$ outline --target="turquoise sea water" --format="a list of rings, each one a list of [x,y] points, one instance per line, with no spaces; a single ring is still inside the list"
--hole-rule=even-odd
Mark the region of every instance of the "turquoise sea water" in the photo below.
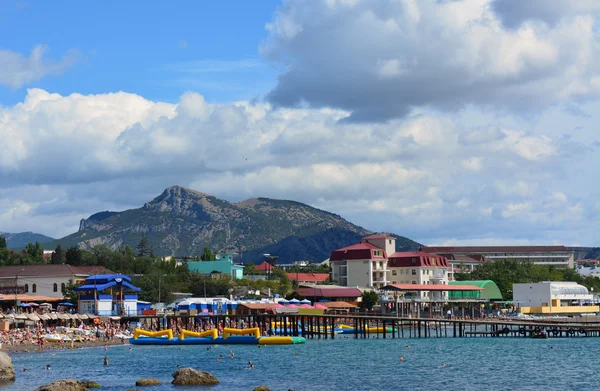
[[[171,375],[178,365],[211,371],[222,383],[211,387],[185,387],[184,390],[207,389],[212,391],[251,390],[260,384],[276,390],[460,390],[600,390],[600,338],[578,338],[541,340],[513,338],[374,339],[360,340],[339,338],[335,340],[310,340],[304,345],[258,347],[254,345],[235,345],[214,347],[209,352],[206,346],[148,346],[110,346],[107,352],[100,348],[30,354],[24,353],[12,355],[18,381],[5,390],[30,390],[57,379],[72,378],[95,380],[103,386],[101,390],[124,390],[135,387],[135,381],[142,377],[153,377],[163,380],[166,384],[144,389],[151,390],[168,390],[183,389],[170,385]],[[109,358],[109,366],[105,368],[102,363],[105,353]],[[255,369],[248,369],[248,360],[254,361]],[[228,358],[230,349],[235,353],[235,359]],[[42,368],[48,363],[53,368],[49,371]],[[220,353],[225,357],[219,362],[215,362]],[[23,367],[28,367],[28,372],[22,372]]]

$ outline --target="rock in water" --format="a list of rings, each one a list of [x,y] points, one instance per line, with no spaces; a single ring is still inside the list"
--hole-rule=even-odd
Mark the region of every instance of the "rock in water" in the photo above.
[[[0,352],[0,382],[9,382],[15,380],[15,375],[14,368],[12,363],[12,359],[4,352]]]
[[[70,379],[64,379],[62,380],[58,380],[40,387],[35,390],[38,391],[90,391],[87,387],[88,382],[83,382],[78,380]]]
[[[175,371],[172,375],[174,379],[171,384],[178,385],[203,385],[218,384],[219,382],[217,378],[211,374],[207,372],[198,370],[191,368],[182,368]]]
[[[255,391],[269,391],[271,390],[267,387],[263,385],[264,386],[259,386],[252,390]]]
[[[161,384],[161,381],[157,379],[153,378],[142,378],[136,381],[136,386],[148,386]]]

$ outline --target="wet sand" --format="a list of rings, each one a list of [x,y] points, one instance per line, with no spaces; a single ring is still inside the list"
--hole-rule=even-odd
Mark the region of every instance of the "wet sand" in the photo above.
[[[37,344],[27,343],[22,344],[17,344],[13,346],[8,344],[3,344],[1,351],[8,353],[28,353],[43,352],[39,349]],[[73,349],[100,347],[104,346],[105,344],[109,346],[114,345],[122,345],[121,340],[117,339],[110,341],[96,341],[74,342],[73,345]],[[71,350],[71,345],[70,340],[64,343],[56,342],[46,342],[44,345],[44,351],[55,350]],[[129,345],[129,341],[125,340],[125,345]]]

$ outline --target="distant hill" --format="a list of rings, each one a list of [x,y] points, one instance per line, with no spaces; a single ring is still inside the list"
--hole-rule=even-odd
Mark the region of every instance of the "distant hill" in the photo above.
[[[56,239],[40,234],[31,232],[13,233],[6,233],[0,232],[0,236],[5,238],[7,242],[7,247],[11,249],[21,248],[25,247],[29,243],[33,243],[38,242],[42,244],[52,241]]]
[[[244,262],[258,262],[265,253],[279,256],[281,263],[296,260],[311,260],[319,262],[329,257],[332,250],[358,242],[360,238],[374,232],[350,223],[338,215],[297,202],[264,198],[251,199],[238,203],[232,203],[213,196],[178,186],[167,189],[160,195],[140,208],[117,212],[100,212],[80,221],[79,231],[66,237],[47,244],[46,248],[53,248],[59,243],[65,248],[75,245],[88,249],[98,244],[105,244],[114,249],[127,245],[134,247],[139,243],[142,231],[158,255],[179,255],[200,256],[205,246],[223,252],[233,252],[241,254]],[[414,250],[419,248],[420,244],[399,236],[398,250]]]

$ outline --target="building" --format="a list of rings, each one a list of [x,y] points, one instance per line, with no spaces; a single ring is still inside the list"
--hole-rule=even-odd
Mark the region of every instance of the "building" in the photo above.
[[[571,314],[594,313],[600,311],[599,306],[589,305],[593,299],[593,295],[589,293],[587,288],[574,282],[549,282],[518,284],[513,284],[513,302],[520,312],[527,314]]]
[[[388,273],[387,280],[392,284],[436,285],[448,285],[448,261],[445,257],[427,253],[419,252],[396,252],[390,255],[387,263]],[[421,290],[416,293],[418,299],[425,299],[427,298],[440,300],[447,299],[447,291],[425,291]]]
[[[78,294],[78,307],[79,313],[106,316],[138,315],[138,308],[137,304],[138,298],[137,293],[141,289],[131,284],[131,278],[127,276],[119,274],[107,274],[105,275],[94,275],[86,278],[84,284],[74,289]]]
[[[286,273],[289,280],[292,281],[296,281],[297,284],[304,284],[308,283],[319,284],[324,284],[330,278],[329,274],[323,273],[300,273],[293,272],[289,273]]]
[[[226,258],[225,259],[212,261],[189,262],[187,263],[188,269],[192,272],[196,272],[205,275],[214,275],[215,273],[223,275],[229,275],[233,279],[240,279],[244,278],[243,271],[245,266],[234,264],[232,259]]]
[[[455,281],[455,273],[469,273],[482,264],[483,264],[484,260],[483,256],[479,255],[471,255],[455,254],[449,253],[451,254],[437,254],[445,257],[448,261],[448,281]]]
[[[574,252],[561,245],[554,246],[472,246],[454,247],[440,246],[432,247],[422,246],[421,251],[428,253],[443,255],[447,257],[460,255],[472,257],[475,256],[481,256],[484,261],[508,260],[512,260],[524,262],[530,262],[540,265],[546,265],[572,268],[574,264]]]
[[[31,264],[29,265],[20,265],[4,266],[0,267],[0,295],[7,295],[10,301],[10,294],[14,298],[15,291],[20,296],[19,300],[27,300],[27,296],[33,297],[34,296],[60,299],[63,300],[63,289],[70,284],[78,285],[91,275],[99,273],[113,273],[109,270],[100,266],[75,266],[60,264]]]
[[[593,277],[600,278],[600,267],[596,266],[587,267],[583,266],[578,266],[576,269],[577,273],[585,277]]]
[[[474,298],[475,299],[481,299],[491,301],[499,301],[503,300],[500,290],[494,281],[490,280],[467,280],[463,281],[450,281],[448,284],[452,286],[473,286],[483,288],[483,291],[466,291],[468,292],[452,291],[449,292],[449,298],[454,300]]]
[[[351,303],[354,305],[361,301],[362,296],[362,292],[360,289],[352,287],[344,287],[332,285],[314,285],[306,284],[300,286],[295,292],[298,296],[306,298],[314,303],[322,301],[339,302],[346,302]]]
[[[332,273],[332,280],[343,286],[354,286],[380,289],[390,283],[403,284],[448,284],[448,263],[446,257],[420,252],[395,252],[396,240],[393,236],[378,234],[365,237],[357,244],[335,250],[331,253],[330,262]],[[421,292],[419,298],[429,294]]]
[[[267,261],[263,261],[263,262],[255,267],[251,274],[245,276],[246,279],[253,280],[266,280],[271,279],[272,274],[273,276],[274,266]]]
[[[342,286],[354,286],[380,288],[384,286],[388,283],[387,278],[388,254],[395,254],[395,238],[384,234],[378,234],[365,237],[357,244],[335,250],[331,253],[330,262],[332,273],[331,279]]]

